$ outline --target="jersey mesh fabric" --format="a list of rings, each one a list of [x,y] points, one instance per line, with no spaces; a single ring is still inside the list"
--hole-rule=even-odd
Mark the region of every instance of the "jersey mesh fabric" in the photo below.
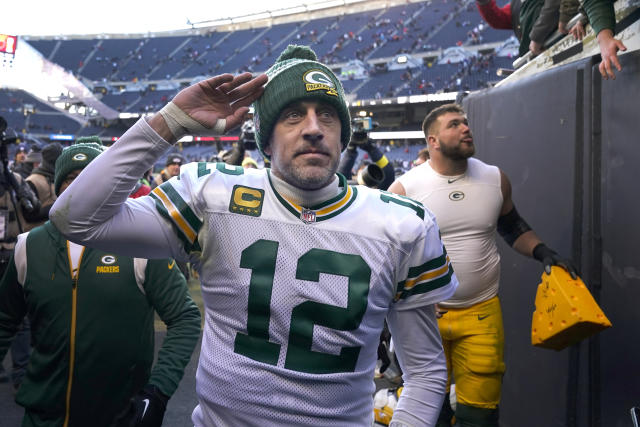
[[[221,171],[186,166],[182,168],[180,180],[171,180],[170,184],[201,222],[197,240],[201,251],[198,264],[206,319],[197,378],[198,405],[192,418],[196,425],[372,425],[373,372],[378,340],[388,310],[408,305],[419,306],[440,301],[453,292],[455,285],[446,286],[394,303],[396,284],[407,277],[407,270],[434,258],[443,258],[436,225],[428,217],[423,223],[410,208],[380,202],[379,193],[362,191],[347,209],[328,220],[306,225],[280,202],[270,187],[264,171]],[[262,191],[259,217],[229,211],[238,187]],[[317,353],[334,356],[349,348],[360,348],[350,367],[321,372],[323,363],[316,358]],[[236,347],[238,336],[257,336],[247,328],[250,322],[267,338],[249,349],[251,355]],[[264,347],[275,347],[272,360],[260,360]],[[341,326],[320,326],[320,322],[350,320]],[[309,268],[317,273],[317,277],[305,275]],[[297,333],[291,346],[290,333],[295,329]],[[287,365],[290,357],[297,365]],[[426,246],[415,245],[419,240]]]

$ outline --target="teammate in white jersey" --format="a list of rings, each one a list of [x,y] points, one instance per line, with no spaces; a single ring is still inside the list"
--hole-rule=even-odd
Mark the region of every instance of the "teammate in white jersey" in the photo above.
[[[575,277],[575,270],[569,261],[563,259],[545,245],[541,241],[517,212],[511,198],[511,185],[506,175],[499,169],[471,157],[475,151],[472,134],[464,111],[458,104],[448,104],[435,109],[427,115],[423,123],[423,129],[429,149],[430,160],[414,168],[399,178],[390,186],[389,191],[414,198],[434,213],[446,247],[460,284],[452,298],[439,304],[443,314],[438,321],[447,358],[450,385],[452,375],[455,380],[457,404],[455,413],[457,424],[462,427],[497,426],[501,384],[504,371],[503,349],[504,345],[502,318],[498,293],[500,267],[495,238],[496,229],[509,245],[522,254],[543,262],[548,272],[551,265],[559,265],[565,268]],[[447,394],[437,427],[450,427],[453,414]]]
[[[253,78],[250,74],[217,76],[183,90],[158,115],[141,120],[86,169],[63,194],[51,211],[51,219],[68,238],[90,245],[148,257],[170,256],[193,262],[201,281],[206,320],[197,377],[198,404],[191,418],[196,426],[281,426],[285,425],[370,426],[373,420],[374,373],[378,342],[385,316],[396,341],[396,351],[404,373],[405,389],[392,420],[397,426],[435,426],[446,387],[446,365],[433,305],[452,296],[458,286],[431,213],[410,199],[361,187],[348,186],[344,177],[336,175],[340,154],[350,140],[350,118],[341,83],[329,68],[318,62],[309,48],[290,46],[266,74]],[[126,199],[137,180],[176,140],[186,134],[223,132],[239,125],[251,102],[255,101],[256,141],[262,153],[271,159],[272,170],[245,169],[220,163],[194,163],[182,166],[180,175],[157,187],[149,197]]]

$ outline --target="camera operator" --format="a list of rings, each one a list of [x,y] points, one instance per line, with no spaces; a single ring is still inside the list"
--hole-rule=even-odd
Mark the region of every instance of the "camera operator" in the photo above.
[[[0,116],[0,278],[4,273],[12,256],[17,236],[24,231],[23,227],[26,221],[34,219],[40,208],[40,202],[35,194],[19,174],[10,171],[8,165],[8,145],[17,142],[17,136],[8,137],[6,133],[7,123],[5,119]],[[29,322],[25,319],[11,346],[12,364],[11,378],[15,391],[22,381],[29,358],[30,348]]]
[[[377,127],[377,123],[370,121],[370,118],[362,119],[357,118],[353,120],[353,130],[351,140],[347,148],[344,152],[341,158],[338,172],[342,174],[349,180],[368,187],[386,190],[395,179],[393,166],[382,152],[369,137],[368,131]],[[358,156],[357,147],[367,152],[372,163],[365,164],[360,168],[356,174],[356,179],[352,181],[352,169]]]
[[[253,122],[253,114],[251,110],[245,115],[243,124],[241,126],[241,134],[238,141],[228,150],[224,150],[220,140],[215,141],[218,153],[210,158],[210,162],[222,162],[231,165],[240,166],[244,167],[245,155],[246,150],[255,150],[257,147],[255,137],[255,126]]]
[[[54,181],[55,163],[62,151],[63,147],[58,143],[53,142],[44,147],[41,152],[41,162],[26,179],[26,181],[37,196],[40,202],[40,210],[32,216],[36,218],[29,218],[23,226],[24,231],[28,231],[36,227],[45,223],[48,219],[49,210],[57,198],[54,189]]]

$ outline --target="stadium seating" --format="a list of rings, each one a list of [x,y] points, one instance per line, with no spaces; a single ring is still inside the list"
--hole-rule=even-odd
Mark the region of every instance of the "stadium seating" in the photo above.
[[[212,31],[198,35],[157,36],[56,40],[38,39],[29,42],[47,58],[87,81],[106,87],[106,93],[97,95],[104,104],[119,112],[138,113],[153,112],[170,100],[184,83],[223,72],[262,72],[270,66],[288,43],[309,44],[322,61],[338,66],[356,58],[363,61],[369,72],[364,78],[346,79],[343,84],[351,99],[369,99],[457,90],[474,90],[499,80],[494,71],[499,67],[509,67],[511,59],[491,58],[476,63],[454,64],[437,64],[436,58],[442,49],[457,45],[467,46],[490,42],[495,45],[511,36],[511,32],[494,30],[483,24],[472,0],[432,0],[360,12],[233,31]],[[119,127],[113,124],[107,127],[101,125],[79,126],[57,111],[51,115],[38,115],[29,120],[12,110],[22,111],[21,103],[15,100],[2,104],[1,114],[10,116],[21,128],[44,129],[85,134],[89,131],[100,131],[104,136],[112,130],[116,135]],[[428,55],[420,69],[386,71],[382,63],[401,53],[413,54],[419,60]],[[154,90],[156,82],[174,82],[158,86],[175,89]],[[137,85],[122,91],[125,85],[132,82]],[[44,123],[55,118],[57,123],[50,125]],[[6,95],[8,91],[2,90],[0,96]],[[42,103],[39,113],[45,110]]]

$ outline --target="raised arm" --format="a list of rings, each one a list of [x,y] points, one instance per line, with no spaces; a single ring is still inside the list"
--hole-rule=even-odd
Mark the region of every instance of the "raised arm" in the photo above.
[[[253,78],[249,72],[235,77],[229,74],[213,77],[184,89],[166,106],[148,121],[141,119],[110,148],[91,162],[57,200],[50,213],[51,220],[66,237],[73,241],[106,250],[113,250],[125,255],[153,258],[172,256],[182,259],[184,255],[175,251],[180,245],[175,234],[163,219],[156,214],[154,201],[148,196],[128,201],[128,197],[138,180],[172,144],[184,135],[219,134],[239,125],[250,104],[261,94],[267,79],[264,75]]]

